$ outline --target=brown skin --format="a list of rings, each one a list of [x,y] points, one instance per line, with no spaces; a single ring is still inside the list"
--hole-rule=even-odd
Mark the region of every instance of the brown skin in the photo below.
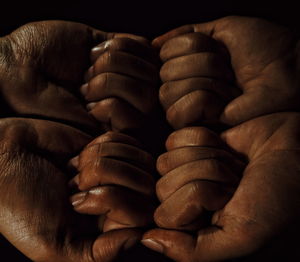
[[[154,40],[153,44],[161,49],[160,53],[162,60],[166,61],[161,70],[161,78],[165,82],[160,91],[160,99],[167,112],[167,118],[174,128],[180,128],[196,123],[206,124],[217,121],[236,126],[221,133],[219,139],[210,135],[197,127],[185,128],[175,132],[166,142],[172,145],[167,153],[158,159],[158,168],[163,176],[157,184],[157,192],[162,203],[155,213],[155,221],[165,229],[152,229],[144,235],[144,245],[163,253],[176,261],[188,262],[199,261],[222,261],[246,256],[249,261],[264,261],[274,258],[291,262],[299,257],[296,245],[299,233],[300,206],[299,153],[299,129],[300,117],[298,113],[277,113],[275,112],[297,110],[299,105],[298,49],[295,37],[286,29],[262,20],[250,18],[229,17],[204,24],[185,26],[174,30]],[[236,153],[241,157],[246,165],[245,170],[227,160],[225,168],[218,161],[213,164],[209,164],[212,153],[208,153],[208,160],[201,159],[203,152],[212,152],[221,147],[220,138]],[[206,85],[203,81],[203,76],[232,84],[222,86],[232,97],[228,97],[229,103],[218,107],[209,100],[207,94],[213,93],[212,99],[223,97],[223,90],[218,92],[217,85]],[[241,173],[241,180],[232,196],[224,188],[224,184],[236,185],[233,174],[239,174],[239,169]],[[218,54],[209,56],[217,57],[196,63],[197,58],[203,57],[203,51]],[[218,60],[230,58],[234,79],[230,75],[230,70]],[[214,211],[208,227],[206,210]],[[208,143],[214,148],[209,150],[201,148]],[[197,108],[201,114],[194,114],[191,108]],[[189,234],[180,230],[189,230],[194,234]],[[243,92],[238,96],[237,87]],[[183,65],[192,67],[187,71]],[[211,106],[217,111],[211,111]],[[240,157],[234,156],[236,160]]]
[[[150,171],[136,171],[136,175],[145,176],[145,181],[141,180],[141,185],[135,182],[133,191],[116,189],[108,190],[101,197],[111,211],[108,216],[112,215],[117,222],[126,223],[128,228],[103,233],[101,221],[98,216],[83,216],[74,211],[69,201],[70,191],[68,185],[73,173],[65,168],[69,159],[77,154],[93,139],[92,135],[104,133],[106,127],[105,123],[96,121],[86,110],[79,88],[83,83],[84,74],[90,65],[90,51],[92,47],[107,40],[122,37],[136,41],[134,45],[145,45],[145,39],[137,36],[102,32],[81,24],[60,21],[34,23],[23,26],[9,35],[0,39],[1,61],[0,72],[1,92],[2,96],[1,113],[4,118],[0,124],[1,140],[1,157],[0,186],[1,190],[0,232],[19,250],[34,261],[111,261],[125,250],[135,245],[142,236],[142,231],[132,227],[145,225],[151,222],[149,214],[152,204],[151,195],[155,191],[151,185]],[[129,207],[131,213],[125,208],[116,214],[114,208],[121,204],[118,200],[131,199],[133,195],[144,195],[148,195],[139,199],[148,211],[146,216],[139,208]],[[139,155],[149,155],[135,147],[123,146],[123,140],[117,142],[110,150],[132,150]],[[116,88],[115,93],[108,95],[129,97],[134,96]],[[130,179],[119,181],[115,179],[114,184],[126,183],[127,188],[131,186]],[[88,190],[94,183],[86,185],[81,180],[80,189]],[[111,192],[120,192],[119,198],[111,198]],[[128,107],[132,107],[133,100],[128,99]],[[134,166],[129,167],[127,171],[138,169]],[[146,180],[150,183],[147,189],[144,184]],[[124,165],[122,160],[118,168],[122,169]],[[110,66],[109,59],[103,66]],[[147,109],[152,107],[151,103],[147,103]],[[150,163],[150,158],[146,157],[145,162]],[[105,229],[116,228],[114,224]],[[98,209],[93,213],[102,214]],[[144,112],[149,112],[143,108],[138,108]],[[85,149],[82,154],[86,154],[89,150]],[[104,92],[100,99],[107,96]],[[88,167],[79,167],[82,171]],[[91,96],[90,100],[99,99]],[[142,222],[137,221],[140,215]],[[147,69],[142,76],[148,74]],[[139,99],[145,100],[140,94]],[[149,205],[145,204],[149,198]],[[114,155],[114,151],[108,153]]]
[[[160,74],[164,83],[160,90],[160,101],[166,110],[169,123],[176,129],[189,125],[218,121],[230,125],[235,125],[258,116],[281,111],[299,111],[300,84],[299,73],[299,43],[296,37],[288,29],[260,19],[243,17],[226,17],[209,23],[188,25],[175,29],[155,39],[152,44],[160,50],[160,57],[164,63],[161,69]]]
[[[79,156],[72,159],[71,163],[80,172],[72,179],[71,184],[75,185],[81,192],[72,196],[71,200],[77,212],[92,215],[99,215],[102,224],[102,228],[104,232],[116,229],[126,228],[143,227],[147,226],[153,222],[153,214],[155,207],[155,202],[154,179],[152,175],[155,169],[155,162],[151,155],[142,149],[138,141],[126,135],[119,133],[109,132],[97,138],[86,146]]]
[[[163,157],[158,160],[158,167],[163,175],[157,186],[157,191],[162,203],[155,213],[155,220],[163,229],[157,229],[151,230],[144,235],[144,244],[153,249],[159,251],[152,241],[162,244],[160,252],[177,261],[221,261],[251,255],[257,253],[257,259],[262,259],[300,257],[295,246],[299,232],[300,206],[299,147],[300,115],[296,113],[277,113],[251,120],[226,131],[221,134],[221,138],[233,149],[248,159],[246,167],[242,174],[241,180],[235,192],[226,189],[226,185],[235,185],[237,179],[236,175],[241,166],[235,164],[229,165],[230,161],[226,161],[224,166],[220,165],[222,161],[215,161],[212,156],[203,154],[206,147],[202,148],[202,154],[199,154],[202,144],[201,133],[198,127],[185,128],[175,132],[169,139],[168,144],[179,139],[181,147],[175,150],[181,150],[181,160],[175,157],[173,148]],[[209,224],[205,224],[205,210],[215,211]],[[194,235],[172,230],[192,230]]]

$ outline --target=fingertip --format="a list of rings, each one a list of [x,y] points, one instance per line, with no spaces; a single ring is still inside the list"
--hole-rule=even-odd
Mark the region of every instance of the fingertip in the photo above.
[[[145,239],[141,240],[141,243],[148,248],[160,253],[163,253],[164,249],[163,245],[155,240],[150,238]]]

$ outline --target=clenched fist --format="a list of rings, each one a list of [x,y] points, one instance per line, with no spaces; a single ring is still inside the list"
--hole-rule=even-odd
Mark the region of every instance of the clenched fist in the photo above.
[[[0,231],[13,245],[32,260],[39,261],[112,261],[121,253],[138,243],[143,231],[135,228],[107,232],[103,234],[101,224],[98,217],[78,214],[73,209],[69,201],[70,193],[67,182],[72,176],[66,167],[68,160],[76,155],[92,140],[94,135],[101,134],[105,131],[103,124],[96,121],[88,112],[85,107],[86,102],[80,93],[80,87],[84,82],[84,74],[91,64],[90,55],[91,48],[110,39],[119,38],[119,34],[106,33],[81,24],[61,21],[51,21],[33,23],[23,26],[9,35],[0,39],[0,88],[2,97],[1,114],[3,118],[0,122],[1,142],[0,147],[1,151],[0,186],[1,190]],[[144,183],[142,189],[148,193],[153,192],[153,186],[149,175],[143,173],[142,179],[150,183],[148,188]],[[135,215],[140,211],[135,211],[132,218],[128,213],[125,220],[119,222],[136,222]],[[138,226],[148,224],[150,219],[148,215]],[[148,62],[144,62],[146,68],[154,68]],[[141,38],[126,34],[126,38],[131,37],[140,40]],[[100,99],[105,96],[102,92],[101,97],[92,97],[92,99]],[[139,173],[137,169],[129,167],[128,172],[134,170]],[[124,189],[127,195],[137,194],[128,192]],[[110,87],[118,87],[110,82]],[[122,144],[121,148],[128,148]],[[125,165],[119,165],[120,169]],[[151,107],[150,102],[147,109]]]
[[[72,159],[71,163],[78,169],[79,174],[74,177],[71,183],[83,192],[75,194],[71,199],[76,211],[82,213],[95,215],[99,215],[99,228],[105,232],[116,229],[127,228],[142,227],[149,226],[153,221],[153,214],[155,206],[155,194],[153,173],[155,170],[154,160],[151,155],[142,149],[138,141],[131,137],[120,133],[108,132],[89,143],[78,157]]]
[[[160,57],[164,63],[160,71],[161,77],[164,83],[160,89],[160,100],[166,111],[168,120],[174,128],[180,128],[188,125],[203,124],[210,126],[219,122],[229,125],[235,125],[262,115],[284,111],[298,111],[300,94],[299,64],[299,43],[297,37],[288,29],[257,18],[239,17],[226,17],[208,23],[188,25],[175,29],[155,39],[152,44],[160,49]]]
[[[180,148],[168,152],[166,156],[159,159],[159,169],[166,173],[158,183],[158,195],[163,202],[161,206],[155,211],[155,220],[165,229],[155,229],[148,232],[144,235],[144,244],[153,249],[163,253],[176,261],[186,262],[197,261],[221,261],[249,256],[250,261],[265,261],[276,258],[281,260],[292,261],[300,257],[297,247],[299,231],[300,208],[299,149],[300,115],[296,113],[276,113],[251,120],[223,132],[220,137],[239,156],[238,158],[216,149],[220,147],[220,143],[212,142],[210,136],[203,137],[197,134],[197,128],[184,129],[177,131],[178,137],[171,144],[171,148],[175,148],[178,143]],[[206,211],[212,211],[212,216],[207,222],[205,215]],[[226,185],[237,185],[236,190],[227,190]],[[206,150],[196,147],[208,145]],[[226,156],[225,167],[221,160]],[[243,168],[243,162],[247,163],[245,169]],[[237,184],[239,176],[241,181]],[[217,157],[218,161],[213,159]]]

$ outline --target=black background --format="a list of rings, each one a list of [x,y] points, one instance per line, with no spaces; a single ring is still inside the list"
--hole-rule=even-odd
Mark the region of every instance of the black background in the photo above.
[[[41,1],[37,3],[28,1],[0,1],[0,36],[4,36],[23,24],[33,21],[48,20],[56,19],[74,21],[84,23],[104,31],[125,32],[137,34],[148,37],[150,39],[178,26],[186,24],[203,22],[229,15],[241,15],[261,17],[289,27],[299,33],[300,25],[300,17],[299,10],[296,6],[297,1],[262,1],[233,1],[235,0],[219,1],[214,0],[208,1],[196,1],[182,0],[178,2],[172,1],[140,1],[140,2],[124,1]],[[6,262],[21,262],[29,261],[4,240],[0,234],[0,261]]]

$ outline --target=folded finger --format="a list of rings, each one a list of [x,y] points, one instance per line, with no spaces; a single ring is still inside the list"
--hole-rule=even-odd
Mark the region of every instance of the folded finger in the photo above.
[[[79,156],[79,163],[78,170],[80,171],[88,164],[97,162],[97,159],[103,157],[121,160],[127,163],[130,163],[135,166],[148,171],[149,172],[153,172],[155,169],[155,162],[152,156],[147,152],[135,146],[122,143],[118,142],[107,142],[109,141],[95,144],[87,146]]]
[[[87,84],[83,85],[81,89],[84,96],[87,101],[92,102],[101,100],[106,98],[113,97],[117,97],[127,102],[143,113],[147,113],[151,112],[157,103],[157,90],[156,86],[146,81],[142,81],[125,75],[114,73],[102,73],[92,78]]]
[[[208,181],[201,181],[193,181],[183,186],[171,195],[165,200],[162,203],[155,211],[154,218],[157,225],[162,228],[182,230],[191,230],[193,231],[198,230],[211,224],[210,218],[211,220],[210,214],[214,211],[222,209],[231,198],[232,194],[227,188],[222,185]]]
[[[221,55],[215,53],[207,52],[203,52],[179,57],[169,60],[165,63],[163,65],[160,72],[160,76],[163,82],[179,80],[195,77],[203,77],[214,78],[227,81],[232,81],[233,77],[233,74],[229,64],[225,60]]]
[[[197,161],[213,161],[210,163],[215,164],[220,163],[220,165],[225,165],[237,174],[237,176],[241,173],[244,167],[232,154],[228,152],[221,148],[204,147],[192,146],[187,146],[180,148],[174,149],[163,154],[159,156],[157,160],[157,164],[156,164],[158,172],[163,176],[175,169],[185,164]]]
[[[181,80],[167,82],[162,85],[159,90],[159,97],[160,101],[166,111],[173,104],[181,98],[188,94],[198,90],[201,90],[214,93],[215,95],[220,97],[224,102],[228,102],[240,94],[240,90],[226,82],[211,78],[199,77],[195,77],[193,78],[189,78]]]
[[[82,192],[71,197],[71,200],[75,210],[80,213],[95,215],[105,215],[109,219],[119,224],[123,224],[126,227],[141,227],[147,225],[153,221],[154,203],[152,199],[144,195],[125,188],[114,186],[100,186],[86,192]],[[111,225],[109,229],[112,229]]]
[[[158,62],[157,55],[153,48],[152,48],[148,42],[130,38],[125,36],[123,37],[119,37],[111,39],[108,40],[94,47],[91,51],[91,59],[92,63],[94,63],[100,55],[107,51],[120,51],[134,55],[155,64]]]
[[[99,74],[108,72],[121,74],[141,80],[156,84],[158,80],[158,71],[156,67],[152,64],[136,56],[120,51],[108,51],[98,57],[98,58],[94,64],[88,71],[86,75],[86,81],[89,81],[93,77]]]
[[[187,163],[171,171],[162,177],[157,183],[156,188],[156,192],[158,197],[162,202],[166,199],[177,190],[190,182],[198,180],[201,181],[209,181],[235,188],[239,181],[238,175],[234,173],[224,164],[222,162],[215,159],[205,159],[203,160],[195,161]]]
[[[90,114],[97,120],[102,123],[106,125],[108,130],[124,132],[125,134],[127,130],[138,129],[142,127],[145,120],[141,112],[137,110],[125,101],[114,97],[112,98],[107,98],[96,103],[91,103],[87,105],[90,110]]]
[[[160,57],[162,60],[164,62],[172,58],[178,57],[195,53],[206,52],[218,52],[218,43],[212,38],[204,34],[200,33],[189,33],[174,37],[165,42],[161,48]]]
[[[177,101],[167,109],[166,113],[166,117],[168,121],[175,129],[179,129],[190,125],[209,124],[215,124],[219,122],[219,118],[225,106],[224,100],[223,102],[222,99],[211,92],[208,92],[204,90],[196,90],[184,96]]]
[[[77,176],[75,176],[73,180],[78,183],[78,188],[82,191],[88,190],[95,186],[102,185],[106,185],[111,184],[123,186],[142,193],[148,195],[153,195],[154,191],[154,180],[151,174],[129,163],[115,159],[103,157],[95,159],[95,163],[90,163],[85,166]]]

